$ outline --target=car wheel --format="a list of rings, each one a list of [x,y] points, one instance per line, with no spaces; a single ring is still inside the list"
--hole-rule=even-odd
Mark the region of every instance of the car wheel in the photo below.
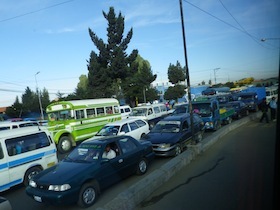
[[[240,113],[239,113],[237,117],[237,119],[240,119],[242,117]]]
[[[147,168],[148,165],[147,160],[143,158],[139,161],[137,168],[136,174],[141,175],[145,174],[147,170],[148,166]]]
[[[58,151],[63,154],[64,153],[66,153],[70,151],[72,147],[72,142],[70,137],[68,136],[63,136],[60,138],[57,148],[58,146]]]
[[[91,183],[87,183],[83,185],[79,193],[79,197],[78,204],[80,207],[85,208],[93,205],[95,202],[98,196],[98,184],[95,182]]]
[[[180,145],[176,145],[175,150],[175,156],[176,156],[182,153],[182,150]]]
[[[200,131],[196,134],[195,139],[196,137],[195,141],[198,142],[202,141],[203,137],[203,133]]]
[[[24,176],[24,180],[23,182],[25,186],[28,186],[29,185],[29,181],[36,175],[43,170],[39,167],[33,167],[29,169],[28,169],[25,174]]]
[[[246,116],[250,115],[249,114],[249,110],[246,110]]]

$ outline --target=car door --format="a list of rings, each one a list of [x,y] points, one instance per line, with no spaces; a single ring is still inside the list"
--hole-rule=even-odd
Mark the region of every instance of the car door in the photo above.
[[[135,123],[137,122],[130,122],[129,124],[128,122],[130,129],[129,136],[130,136],[138,140],[139,140],[141,135],[140,130],[137,124]]]
[[[137,165],[141,158],[141,150],[136,143],[135,140],[128,136],[125,138],[123,138],[118,141],[119,146],[121,151],[120,151],[122,159],[122,164],[120,173],[122,177],[125,177],[135,172]]]
[[[187,142],[191,139],[191,132],[190,123],[186,120],[188,119],[186,119],[182,121],[181,130],[181,134],[180,141],[182,145],[182,146],[186,146]]]

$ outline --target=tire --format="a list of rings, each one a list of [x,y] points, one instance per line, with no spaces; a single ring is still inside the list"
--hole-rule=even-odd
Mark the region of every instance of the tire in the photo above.
[[[232,118],[230,116],[227,121],[227,124],[231,124],[232,122]]]
[[[138,175],[142,175],[146,173],[148,166],[147,160],[144,158],[142,158],[139,162],[137,166],[136,174]]]
[[[249,114],[249,110],[246,110],[246,116],[250,115]]]
[[[182,153],[182,150],[180,145],[178,143],[175,148],[175,155],[173,156],[177,156]]]
[[[70,137],[68,136],[62,136],[59,141],[58,145],[57,146],[58,151],[63,154],[69,152],[71,150],[72,146],[72,142]]]
[[[195,136],[196,140],[195,138],[195,142],[201,142],[203,138],[203,134],[200,130]]]
[[[93,205],[97,199],[99,191],[98,184],[95,182],[91,182],[93,183],[85,183],[81,188],[79,194],[78,205],[83,208],[86,208]]]
[[[24,177],[23,185],[24,184],[26,186],[30,185],[29,184],[30,179],[31,179],[40,172],[43,170],[39,167],[33,167],[29,169],[28,169],[25,174]]]

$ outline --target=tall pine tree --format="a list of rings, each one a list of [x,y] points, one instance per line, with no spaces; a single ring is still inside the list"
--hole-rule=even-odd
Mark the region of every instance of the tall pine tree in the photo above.
[[[98,54],[92,50],[88,64],[88,90],[89,98],[98,98],[111,97],[116,94],[121,90],[123,85],[127,79],[137,72],[137,68],[133,68],[132,62],[136,59],[138,52],[137,50],[133,50],[131,54],[127,55],[126,51],[132,37],[133,32],[132,27],[129,31],[125,38],[123,38],[124,28],[124,16],[123,18],[120,12],[117,18],[113,7],[110,7],[108,14],[103,11],[104,18],[108,21],[107,34],[108,39],[108,43],[106,43],[100,38],[89,28],[89,34],[94,44],[99,52]]]

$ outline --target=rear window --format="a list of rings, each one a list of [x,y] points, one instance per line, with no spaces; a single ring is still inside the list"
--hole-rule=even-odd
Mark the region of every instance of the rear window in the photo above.
[[[5,140],[5,141],[9,156],[12,156],[27,152],[49,146],[50,145],[50,141],[48,137],[45,132],[40,132],[42,133],[38,133],[24,136],[13,138],[12,138]]]

